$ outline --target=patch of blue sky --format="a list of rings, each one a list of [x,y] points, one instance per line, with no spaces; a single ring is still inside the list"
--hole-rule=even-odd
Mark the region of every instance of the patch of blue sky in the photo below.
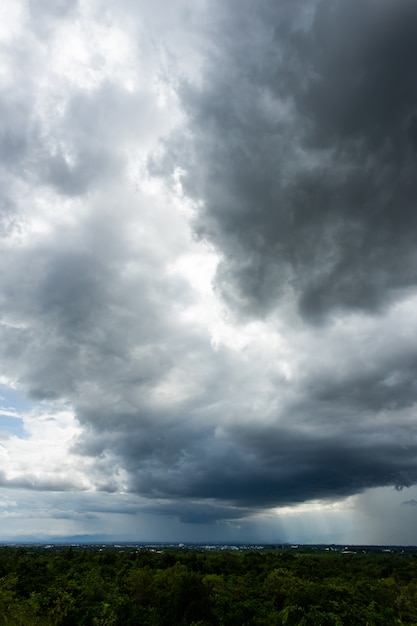
[[[18,412],[31,410],[36,405],[25,397],[25,396],[9,386],[3,385],[0,384],[0,405],[3,409],[12,410]]]
[[[5,432],[11,435],[14,435],[20,438],[27,438],[27,434],[24,428],[23,421],[20,417],[16,417],[4,414],[0,407],[0,432]]]
[[[12,435],[15,435],[21,438],[25,438],[27,434],[24,428],[24,424],[23,419],[18,415],[22,412],[31,410],[35,405],[26,398],[26,397],[10,387],[5,385],[0,385],[0,431],[6,432]]]

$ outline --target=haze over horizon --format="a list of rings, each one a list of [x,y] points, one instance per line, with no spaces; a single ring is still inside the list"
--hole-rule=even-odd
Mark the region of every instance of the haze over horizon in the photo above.
[[[93,536],[123,541],[195,541],[417,545],[417,80],[417,4],[411,0],[153,0],[5,0],[0,7],[0,540],[39,537]]]

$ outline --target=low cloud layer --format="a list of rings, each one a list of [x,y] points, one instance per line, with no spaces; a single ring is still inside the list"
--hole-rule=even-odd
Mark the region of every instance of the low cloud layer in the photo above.
[[[166,16],[161,4],[123,2],[116,4],[75,3],[11,3],[2,49],[5,71],[1,74],[0,225],[0,384],[30,401],[20,412],[2,402],[4,413],[22,419],[25,436],[1,429],[3,463],[0,483],[3,488],[72,493],[74,517],[92,533],[92,517],[106,513],[104,498],[121,504],[117,515],[160,517],[162,534],[169,519],[231,536],[233,523],[248,523],[246,538],[264,523],[271,538],[269,515],[277,508],[323,503],[323,512],[336,501],[358,496],[358,517],[368,489],[413,487],[417,481],[416,366],[417,362],[415,214],[416,89],[414,75],[417,11],[413,2],[234,2],[173,2]],[[74,498],[76,493],[97,495],[97,508]]]

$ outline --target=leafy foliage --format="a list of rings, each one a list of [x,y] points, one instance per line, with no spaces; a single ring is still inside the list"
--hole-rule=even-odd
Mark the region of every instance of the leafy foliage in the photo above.
[[[138,626],[266,626],[291,625],[340,626],[347,625],[368,626],[417,624],[417,557],[411,553],[384,554],[375,552],[347,555],[310,549],[300,550],[295,554],[288,548],[238,551],[163,548],[159,551],[136,547],[45,548],[44,547],[0,547],[0,626]]]

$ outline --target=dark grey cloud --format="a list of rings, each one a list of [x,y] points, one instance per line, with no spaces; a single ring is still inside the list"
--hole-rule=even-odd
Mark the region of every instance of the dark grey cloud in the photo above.
[[[239,317],[263,318],[278,308],[279,317],[284,303],[294,300],[304,320],[325,323],[327,315],[362,311],[367,315],[378,314],[415,288],[415,119],[416,97],[414,52],[417,28],[417,12],[414,3],[377,3],[319,2],[306,5],[263,2],[256,5],[230,3],[218,11],[203,72],[198,82],[182,82],[178,91],[186,113],[185,127],[166,141],[164,157],[150,161],[151,172],[168,176],[179,166],[183,191],[196,205],[195,235],[214,244],[222,257],[214,284]],[[234,433],[232,447],[212,472],[191,470],[185,488],[200,493],[225,499],[258,498],[262,505],[349,494],[378,485],[409,485],[415,482],[415,449],[407,448],[394,423],[414,442],[415,434],[395,411],[416,405],[414,341],[403,346],[396,331],[395,323],[383,330],[402,344],[401,353],[393,343],[375,351],[378,339],[374,333],[362,343],[361,331],[351,338],[356,347],[343,358],[343,348],[327,334],[314,348],[334,354],[332,367],[315,367],[312,358],[295,404],[286,408],[286,421],[299,414],[312,429],[272,435],[268,428],[259,427],[264,443],[255,454],[251,445],[242,453]],[[358,426],[357,415],[365,420],[384,411],[391,412],[392,428],[369,423],[369,437]],[[335,436],[321,438],[319,428],[337,428]],[[273,442],[277,455],[268,450],[267,442]],[[313,345],[299,346],[301,350],[311,350]],[[410,320],[396,321],[410,327]],[[345,419],[352,430],[344,431]]]
[[[165,510],[164,500],[172,500],[167,511],[189,517],[194,507],[196,518],[207,516],[206,507],[213,507],[212,515],[229,518],[239,518],[268,507],[292,505],[310,500],[322,500],[347,497],[373,487],[394,486],[399,489],[413,485],[417,481],[416,429],[382,426],[377,430],[370,420],[366,428],[333,426],[333,432],[320,433],[316,425],[309,431],[306,424],[293,428],[257,426],[235,426],[225,433],[219,441],[211,433],[201,432],[199,438],[190,436],[190,428],[169,427],[165,434],[156,441],[150,438],[150,433],[131,432],[129,443],[122,435],[118,443],[111,439],[131,476],[130,489],[138,494],[162,501],[161,512]],[[224,502],[222,511],[216,512],[220,502]],[[210,504],[201,505],[201,500],[207,500]],[[314,420],[314,414],[307,417]]]
[[[51,477],[46,479],[35,474],[28,473],[21,477],[11,478],[6,478],[4,472],[0,472],[0,486],[9,488],[10,489],[21,489],[39,491],[54,491],[61,492],[70,491],[76,489],[82,491],[82,486],[73,481],[70,477],[63,479],[60,477]]]
[[[320,377],[319,388],[315,390],[319,397],[324,401],[337,402],[356,407],[360,410],[367,410],[378,411],[385,408],[392,409],[407,407],[412,407],[415,403],[417,395],[417,389],[415,380],[416,370],[416,358],[414,354],[412,359],[402,358],[396,363],[392,363],[385,368],[381,365],[378,370],[371,372],[357,372],[353,375],[339,380],[326,380]]]
[[[186,128],[170,138],[164,162],[152,165],[153,171],[168,172],[171,166],[183,168],[181,180],[186,194],[200,203],[194,226],[197,235],[214,243],[223,257],[215,281],[223,296],[241,312],[262,316],[276,306],[277,301],[293,294],[303,315],[311,321],[337,310],[377,310],[394,299],[399,291],[416,286],[414,229],[416,185],[414,173],[416,149],[415,112],[417,97],[415,82],[417,11],[413,2],[379,3],[317,2],[304,7],[264,1],[256,5],[229,3],[222,11],[199,84],[183,83],[178,91],[187,115]]]
[[[204,500],[199,502],[197,499],[183,498],[175,495],[175,500],[168,500],[162,501],[153,505],[145,505],[140,508],[141,512],[161,516],[165,516],[178,519],[185,524],[210,524],[238,520],[250,516],[253,512],[252,508],[245,508],[240,504],[236,507],[228,503],[224,505],[216,501]]]

